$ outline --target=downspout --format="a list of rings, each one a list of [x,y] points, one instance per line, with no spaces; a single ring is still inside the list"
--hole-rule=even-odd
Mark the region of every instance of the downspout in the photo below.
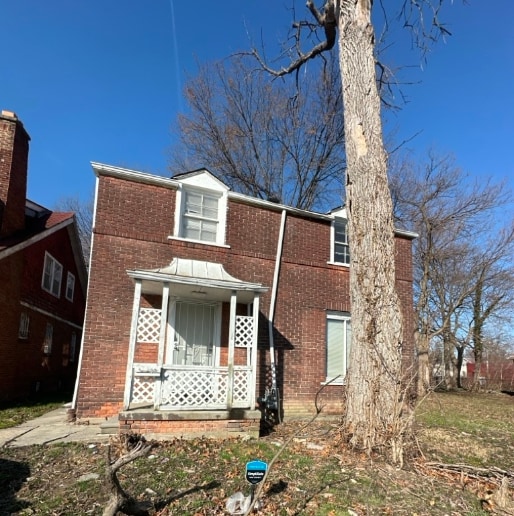
[[[271,372],[272,388],[275,393],[277,393],[277,385],[276,368],[275,349],[273,331],[275,312],[276,298],[277,296],[280,270],[283,248],[286,218],[286,210],[282,210],[281,220],[278,240],[272,289],[268,321],[268,329],[270,348],[270,358]]]
[[[89,293],[90,283],[89,278],[91,271],[91,267],[94,242],[94,230],[96,223],[97,202],[99,186],[99,177],[96,176],[93,212],[93,218],[91,232],[91,240],[89,257],[88,276],[86,291],[86,299],[83,325],[77,369],[74,390],[71,407],[73,414],[76,414],[78,394],[80,382],[80,376],[82,371],[82,367],[86,329],[87,325],[86,317],[88,313],[88,306],[90,298]]]

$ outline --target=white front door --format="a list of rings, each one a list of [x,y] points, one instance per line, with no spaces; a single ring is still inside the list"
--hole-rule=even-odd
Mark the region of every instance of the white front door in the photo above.
[[[173,313],[171,319],[172,327],[174,328],[172,341],[168,347],[166,362],[173,365],[194,366],[214,366],[218,364],[218,360],[220,317],[220,308],[218,304],[208,303],[199,303],[179,300],[172,304],[171,309]]]

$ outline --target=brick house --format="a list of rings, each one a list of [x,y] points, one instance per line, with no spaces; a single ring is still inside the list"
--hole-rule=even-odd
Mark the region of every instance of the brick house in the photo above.
[[[30,137],[14,113],[3,110],[0,115],[0,346],[0,401],[25,397],[35,393],[65,389],[72,391],[76,376],[84,313],[87,277],[73,213],[52,212],[26,198],[28,154]]]
[[[329,380],[320,397],[326,413],[340,413],[348,353],[351,340],[351,310],[349,298],[349,256],[344,208],[325,214],[306,211],[232,192],[206,169],[185,173],[170,179],[93,162],[97,189],[89,288],[81,362],[74,406],[78,418],[116,417],[122,431],[183,433],[255,430],[264,411],[273,412],[279,406],[281,417],[303,416],[313,412],[315,395]],[[398,231],[396,237],[397,282],[405,316],[406,360],[413,360],[412,269],[411,245],[414,234]]]

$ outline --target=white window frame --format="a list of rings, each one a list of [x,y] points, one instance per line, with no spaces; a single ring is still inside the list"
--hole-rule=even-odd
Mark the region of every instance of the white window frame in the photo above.
[[[209,243],[218,243],[219,225],[219,212],[220,196],[213,193],[191,188],[187,188],[182,191],[182,199],[180,237],[190,240],[196,240]],[[189,224],[198,226],[195,229],[200,233],[198,237],[192,236],[187,234]],[[193,202],[193,197],[198,199],[199,202]],[[213,238],[209,238],[208,235],[213,235]],[[215,216],[212,214],[215,210]]]
[[[69,272],[67,274],[67,279],[65,295],[66,299],[72,302],[73,302],[74,295],[75,281],[75,276],[73,273]]]
[[[344,384],[348,367],[349,357],[351,346],[351,315],[347,312],[327,311],[326,318],[326,382],[330,382],[330,384]],[[336,342],[334,339],[341,340],[341,342]]]
[[[202,244],[229,247],[225,244],[228,188],[208,172],[204,171],[186,178],[179,183],[176,193],[176,198],[175,221],[173,235],[168,238],[196,242],[201,242]],[[216,218],[204,214],[186,213],[187,194],[194,194],[217,200],[217,214]],[[212,240],[207,240],[199,238],[193,238],[185,236],[185,225],[184,223],[186,219],[195,220],[201,225],[203,223],[216,223],[216,237]]]
[[[43,290],[47,291],[55,297],[60,298],[60,293],[61,289],[63,268],[62,264],[49,253],[45,251],[45,256],[42,279],[41,285]]]
[[[346,217],[336,215],[332,223],[331,228],[331,263],[343,265],[348,266],[350,265],[350,250],[349,246],[347,221]],[[336,223],[344,220],[345,228],[344,240],[340,241],[336,241]],[[344,252],[344,257],[343,261],[336,259],[336,248],[337,244],[343,246]]]
[[[46,324],[45,335],[43,345],[43,354],[48,355],[52,354],[53,342],[53,326],[50,322]]]
[[[21,312],[20,317],[20,322],[19,327],[18,338],[23,340],[27,340],[29,335],[29,331],[30,319],[29,315],[25,312]]]

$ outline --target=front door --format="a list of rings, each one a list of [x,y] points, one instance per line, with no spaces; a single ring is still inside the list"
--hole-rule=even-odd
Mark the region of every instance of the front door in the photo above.
[[[169,353],[166,361],[169,363],[170,357],[172,365],[189,366],[216,366],[218,361],[219,331],[219,308],[217,304],[207,303],[199,303],[184,301],[176,301],[175,305],[173,326],[175,331],[173,341],[168,349]]]

